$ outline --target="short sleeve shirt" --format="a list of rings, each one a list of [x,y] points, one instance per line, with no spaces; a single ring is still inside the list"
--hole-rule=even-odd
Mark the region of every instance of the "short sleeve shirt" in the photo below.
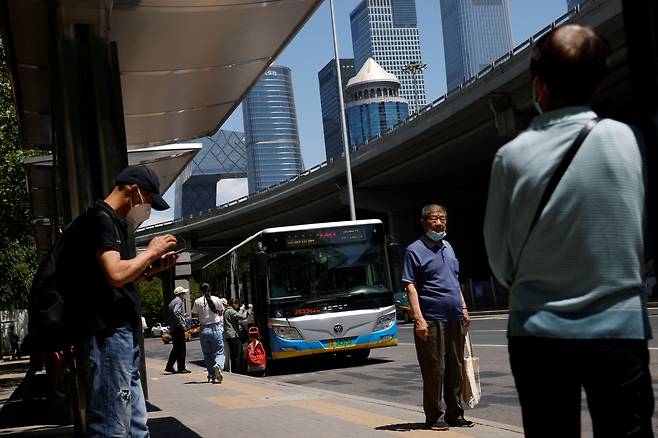
[[[210,298],[217,309],[218,313],[212,311],[204,295],[195,300],[191,312],[198,315],[199,322],[201,325],[216,324],[218,323],[223,325],[223,319],[222,315],[224,311],[224,307],[221,301],[218,297],[212,296]]]
[[[81,224],[74,234],[76,254],[67,255],[80,260],[77,265],[79,269],[78,274],[80,278],[80,319],[90,326],[90,331],[94,333],[104,330],[130,325],[134,330],[140,327],[137,290],[132,282],[125,284],[121,287],[113,287],[109,284],[96,256],[99,251],[108,250],[119,251],[122,260],[130,259],[127,224],[124,219],[120,218],[110,206],[100,199],[93,208],[86,212]]]
[[[414,284],[418,293],[420,307],[424,318],[429,321],[440,321],[459,320],[463,319],[461,292],[458,276],[459,272],[459,263],[452,247],[445,239],[438,245],[423,236],[408,246],[405,253],[402,280],[405,285],[410,283]]]

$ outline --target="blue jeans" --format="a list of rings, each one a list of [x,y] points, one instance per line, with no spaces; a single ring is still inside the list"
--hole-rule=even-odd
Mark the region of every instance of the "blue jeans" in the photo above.
[[[146,408],[139,374],[140,360],[140,353],[139,346],[130,328],[117,328],[110,336],[102,338],[92,337],[90,341],[90,359],[91,373],[93,377],[89,406],[88,419],[89,437],[149,437]]]
[[[200,343],[209,376],[214,381],[214,373],[213,368],[216,363],[223,371],[225,360],[223,338],[223,327],[218,323],[203,327],[200,336]]]

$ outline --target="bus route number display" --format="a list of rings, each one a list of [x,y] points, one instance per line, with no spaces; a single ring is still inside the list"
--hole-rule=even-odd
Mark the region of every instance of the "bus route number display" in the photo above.
[[[365,240],[365,233],[363,228],[359,227],[349,228],[315,230],[309,230],[294,232],[286,235],[286,247],[291,248],[320,245],[321,244],[328,244],[347,243],[355,241],[361,241]]]

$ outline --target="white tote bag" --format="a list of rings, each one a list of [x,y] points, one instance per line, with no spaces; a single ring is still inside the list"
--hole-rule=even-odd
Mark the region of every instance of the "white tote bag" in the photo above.
[[[462,398],[467,405],[471,408],[475,407],[478,403],[481,397],[480,375],[479,366],[479,358],[474,356],[473,347],[469,331],[467,331],[465,338],[466,355],[464,359],[463,372],[463,377]]]

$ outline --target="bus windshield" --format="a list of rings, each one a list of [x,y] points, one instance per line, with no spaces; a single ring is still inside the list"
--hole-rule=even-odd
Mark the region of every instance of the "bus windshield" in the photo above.
[[[383,245],[365,241],[351,243],[323,245],[269,253],[269,298],[274,301],[298,298],[319,298],[331,296],[382,293],[390,290]]]

